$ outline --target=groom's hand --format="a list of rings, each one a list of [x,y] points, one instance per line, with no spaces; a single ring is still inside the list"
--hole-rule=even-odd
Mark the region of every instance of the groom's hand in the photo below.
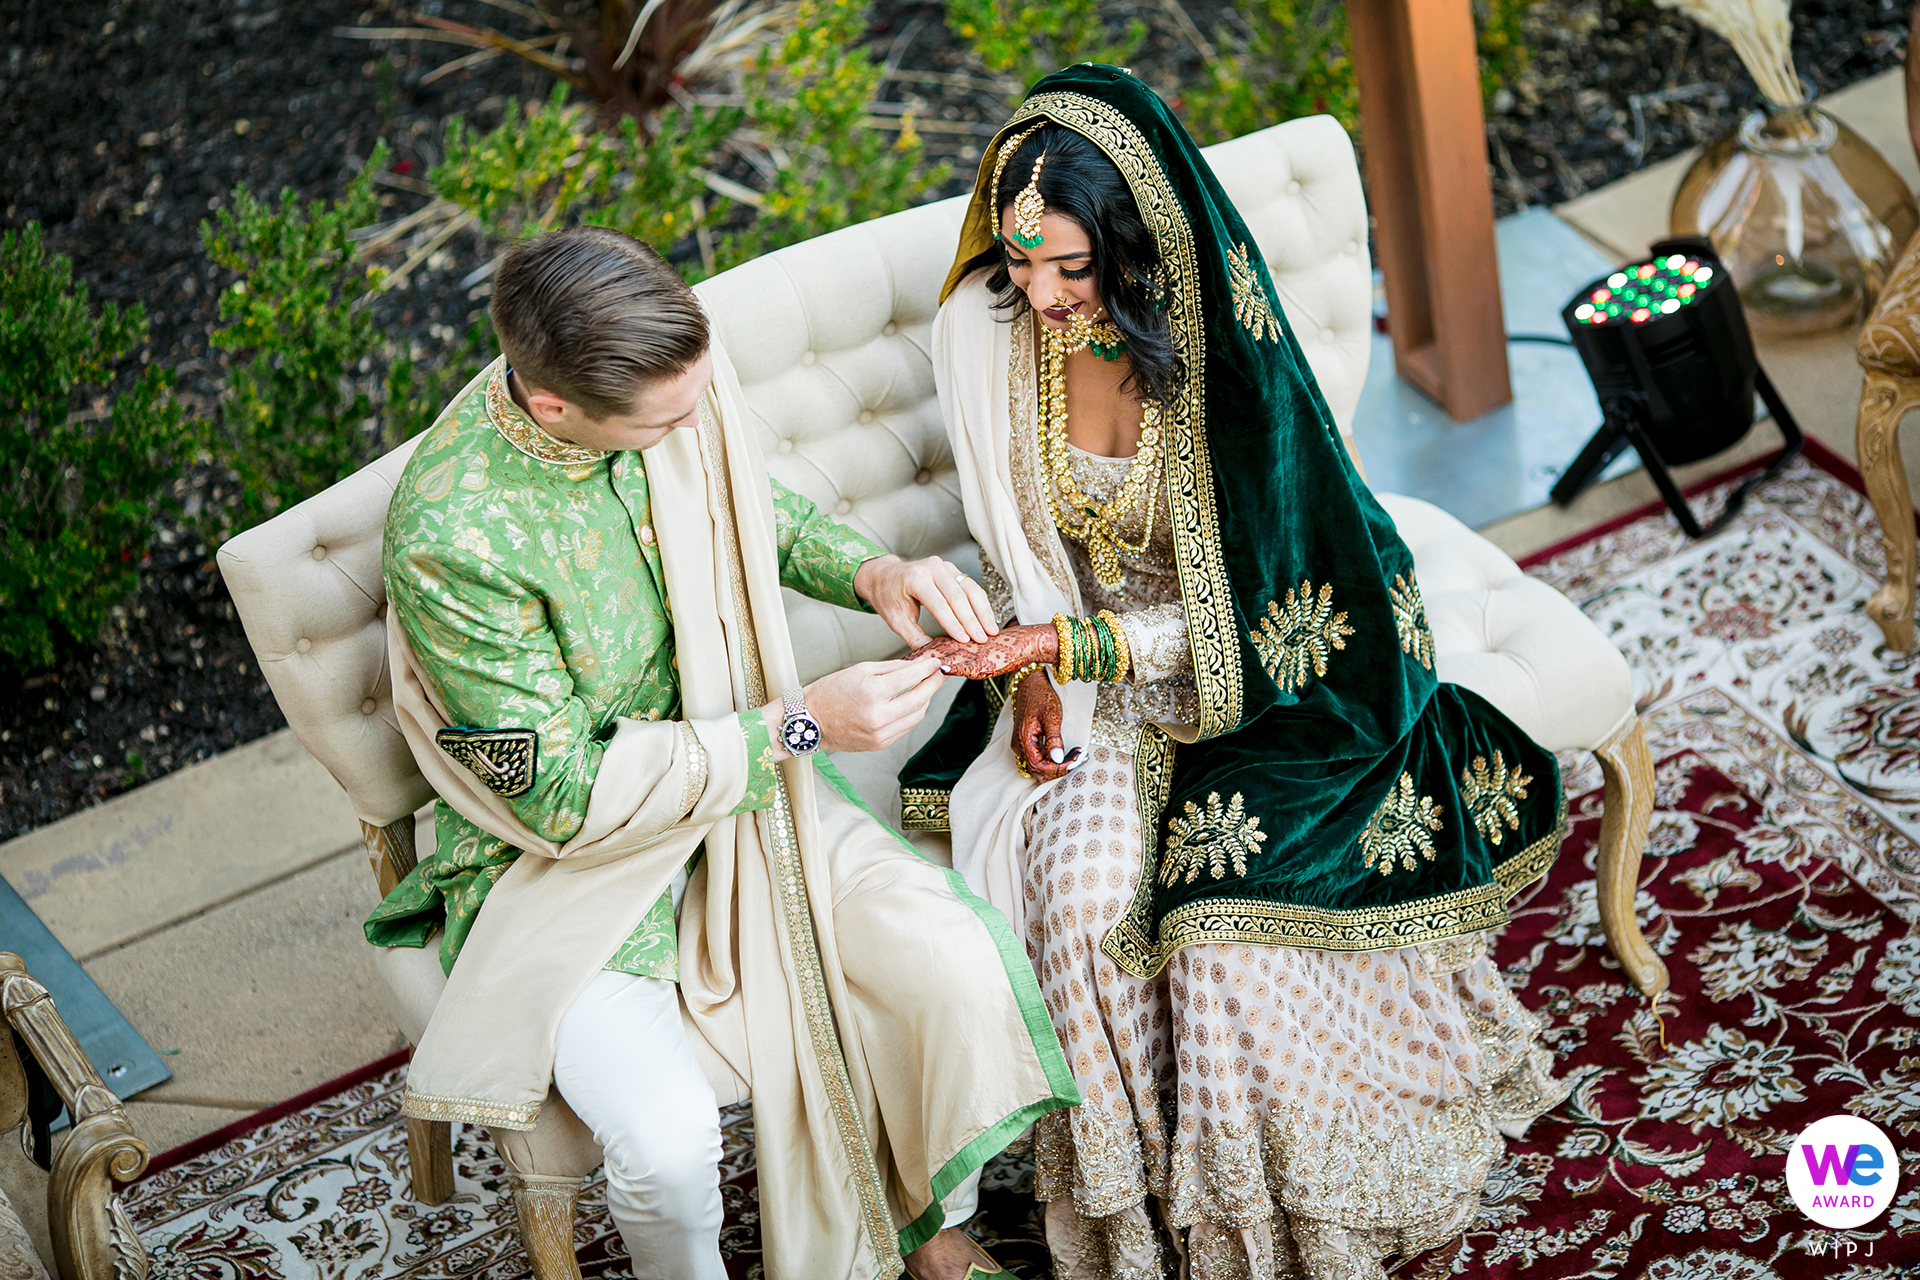
[[[936,659],[922,658],[857,664],[821,678],[803,690],[806,707],[821,727],[822,746],[835,751],[862,752],[884,749],[912,730],[923,718],[929,703],[946,679]],[[769,708],[770,715],[777,716],[780,703]]]
[[[936,556],[910,562],[893,555],[871,558],[860,565],[854,579],[854,589],[911,649],[926,645],[930,638],[919,626],[920,609],[927,609],[948,636],[981,643],[999,633],[985,590],[951,563]]]

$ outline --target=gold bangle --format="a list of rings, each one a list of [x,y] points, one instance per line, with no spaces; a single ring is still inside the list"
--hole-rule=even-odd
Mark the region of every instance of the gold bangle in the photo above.
[[[1075,678],[1073,673],[1077,664],[1074,621],[1063,613],[1055,613],[1053,620],[1058,642],[1058,650],[1054,668],[1056,677],[1062,685]]]
[[[1005,701],[1008,706],[1013,706],[1016,702],[1020,686],[1024,679],[1033,672],[1049,665],[1043,662],[1030,662],[1017,670],[1011,677],[1008,683]]]
[[[1117,668],[1112,678],[1112,682],[1116,683],[1125,678],[1131,667],[1131,653],[1125,634],[1118,618],[1112,610],[1101,610],[1095,615],[1107,624],[1117,656]]]

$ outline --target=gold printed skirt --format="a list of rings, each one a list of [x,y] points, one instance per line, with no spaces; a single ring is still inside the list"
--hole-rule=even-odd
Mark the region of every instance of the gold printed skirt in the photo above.
[[[1201,1280],[1370,1280],[1384,1275],[1383,1260],[1441,1244],[1471,1222],[1487,1173],[1503,1152],[1501,1127],[1513,1132],[1562,1101],[1567,1087],[1551,1080],[1540,1020],[1516,1002],[1477,937],[1437,946],[1353,954],[1225,943],[1188,947],[1156,979],[1140,980],[1121,972],[1098,948],[1138,883],[1142,847],[1130,754],[1095,745],[1087,761],[1028,814],[1024,893],[1029,921],[1027,948],[1085,1103],[1041,1118],[1035,1130],[1037,1184],[1059,1280],[1154,1280],[1183,1273]]]

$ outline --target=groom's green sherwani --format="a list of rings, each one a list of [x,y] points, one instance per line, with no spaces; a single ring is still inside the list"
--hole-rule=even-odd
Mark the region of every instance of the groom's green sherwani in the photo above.
[[[617,719],[672,720],[681,712],[672,623],[652,515],[643,453],[601,453],[556,441],[519,409],[506,389],[504,362],[455,402],[410,459],[391,503],[385,533],[384,571],[390,604],[450,718],[467,730],[467,763],[535,832],[561,843],[580,831],[604,747]],[[450,971],[489,890],[520,852],[439,801],[435,814],[436,850],[390,892],[366,923],[366,935],[377,946],[424,946],[442,925],[442,966]],[[823,515],[808,499],[772,481],[782,585],[814,598],[854,610],[866,608],[852,587],[858,565],[885,549]],[[606,967],[642,976],[679,977],[671,895],[665,893]],[[737,716],[752,767],[734,813],[771,805],[775,778],[766,726],[758,711]]]

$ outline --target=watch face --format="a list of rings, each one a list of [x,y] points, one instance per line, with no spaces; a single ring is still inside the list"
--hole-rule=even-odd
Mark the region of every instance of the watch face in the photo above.
[[[816,722],[809,717],[802,715],[797,715],[787,719],[782,725],[781,734],[783,745],[790,754],[800,755],[809,753],[820,747],[820,731]]]

